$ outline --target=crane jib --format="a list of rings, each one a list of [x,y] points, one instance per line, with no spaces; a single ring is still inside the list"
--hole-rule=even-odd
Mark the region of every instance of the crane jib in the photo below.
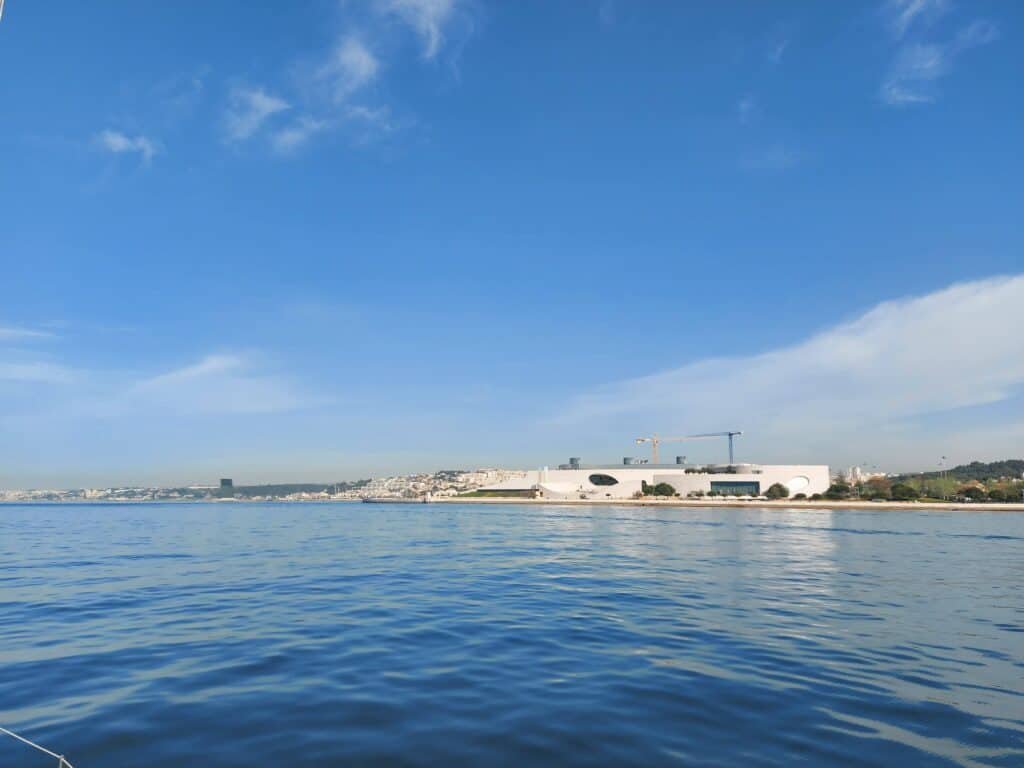
[[[636,444],[651,443],[652,451],[652,463],[657,464],[659,459],[658,448],[661,443],[670,442],[678,442],[719,437],[726,437],[728,441],[729,459],[729,465],[734,464],[734,438],[744,433],[738,430],[707,433],[701,433],[689,435],[663,437],[657,434],[636,438]]]

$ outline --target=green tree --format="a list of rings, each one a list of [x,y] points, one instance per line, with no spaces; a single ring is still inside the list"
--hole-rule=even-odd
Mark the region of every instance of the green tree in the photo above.
[[[842,480],[836,480],[827,490],[824,495],[825,498],[835,500],[848,499],[851,494],[851,488],[849,484]]]
[[[973,501],[979,501],[985,497],[985,492],[982,488],[975,486],[967,486],[959,489],[957,494]]]
[[[904,501],[916,500],[921,494],[913,487],[904,483],[897,483],[892,486],[890,494],[893,500]]]
[[[646,481],[642,481],[642,491],[643,495],[667,496],[672,496],[676,495],[676,490],[672,485],[663,482],[655,485],[649,485]]]
[[[988,493],[988,497],[990,501],[1002,503],[1007,501],[1008,497],[1005,491],[999,488],[993,488]]]
[[[887,477],[872,477],[865,482],[862,495],[869,499],[888,499],[891,495],[892,482]]]
[[[765,492],[765,496],[770,499],[781,499],[788,498],[790,494],[788,488],[784,485],[780,483],[773,483]]]

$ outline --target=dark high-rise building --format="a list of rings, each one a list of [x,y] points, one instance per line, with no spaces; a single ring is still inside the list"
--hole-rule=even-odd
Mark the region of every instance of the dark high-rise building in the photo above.
[[[230,478],[221,478],[220,481],[220,489],[229,489],[233,488],[233,480]]]

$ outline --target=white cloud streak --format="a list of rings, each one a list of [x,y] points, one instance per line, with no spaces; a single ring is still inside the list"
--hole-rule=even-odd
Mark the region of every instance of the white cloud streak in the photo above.
[[[228,108],[225,115],[224,122],[226,139],[230,142],[239,142],[248,139],[260,130],[265,123],[275,115],[292,108],[287,101],[271,94],[261,88],[236,87],[231,90],[228,100]]]
[[[116,130],[106,129],[96,135],[95,140],[98,146],[105,151],[116,154],[137,154],[147,163],[161,150],[157,141],[141,135],[129,136]]]
[[[331,97],[335,104],[344,103],[355,93],[369,84],[377,77],[380,66],[379,61],[359,37],[349,34],[339,42],[327,60],[318,71],[319,78],[327,83],[331,93]]]
[[[72,371],[60,365],[46,362],[0,362],[0,381],[7,382],[34,383],[60,383],[70,381],[73,377]]]
[[[303,114],[265,132],[271,147],[280,154],[291,154],[319,135],[349,126],[355,130],[354,143],[363,143],[372,136],[393,130],[389,107],[367,105],[366,93],[381,76],[383,64],[369,42],[381,37],[381,25],[391,18],[412,29],[422,42],[424,59],[434,59],[446,43],[446,30],[456,18],[457,12],[464,4],[463,0],[371,0],[372,13],[366,20],[368,28],[358,32],[349,32],[338,38],[337,43],[321,61],[298,66],[298,87],[286,99],[271,94],[261,88],[236,88],[231,91],[224,120],[225,135],[228,143],[244,141],[259,133],[274,116],[292,108],[292,102],[304,105]]]
[[[796,345],[746,357],[706,359],[663,372],[621,382],[574,397],[563,420],[575,424],[596,423],[607,429],[616,424],[696,432],[738,427],[759,434],[764,442],[797,446],[825,444],[834,451],[842,451],[844,441],[860,450],[886,441],[879,432],[913,432],[913,420],[935,418],[959,409],[1004,402],[1017,395],[1024,384],[1024,335],[1006,331],[1024,326],[1024,275],[957,284],[921,297],[882,303],[858,318],[822,332]]]
[[[74,368],[52,359],[0,358],[0,383],[47,383],[68,385],[58,390],[23,390],[27,405],[18,409],[18,414],[31,420],[44,414],[70,420],[135,418],[142,412],[155,417],[157,411],[173,416],[205,415],[262,414],[295,410],[320,402],[294,383],[289,377],[264,369],[248,356],[236,354],[210,354],[189,365],[150,375],[119,371]]]
[[[444,40],[444,28],[452,17],[455,9],[455,0],[379,0],[378,5],[383,12],[395,15],[414,30],[421,39],[424,47],[423,56],[428,59],[434,58],[442,47]]]
[[[305,115],[274,134],[271,140],[274,149],[283,154],[288,154],[299,149],[315,136],[328,128],[328,122]]]
[[[258,414],[296,410],[310,402],[286,378],[253,370],[252,363],[242,356],[226,354],[217,354],[205,357],[196,363],[139,381],[128,388],[123,397],[127,402],[143,405],[148,408],[162,408],[182,415],[197,414]]]
[[[775,41],[772,45],[768,53],[769,60],[776,64],[781,63],[785,53],[789,46],[790,40],[786,38]]]
[[[933,102],[937,97],[934,83],[951,72],[955,60],[963,53],[973,48],[989,44],[998,38],[998,31],[995,25],[986,20],[977,20],[961,30],[951,41],[944,43],[915,43],[903,45],[899,50],[888,76],[882,84],[880,95],[883,102],[892,106],[903,106]]]
[[[739,100],[736,107],[737,117],[740,123],[744,125],[751,123],[758,117],[760,111],[756,99],[750,95],[746,95]]]
[[[0,326],[0,342],[17,342],[50,339],[56,338],[56,334],[49,331],[20,327],[7,326]]]
[[[341,38],[323,62],[313,71],[313,81],[321,90],[320,116],[313,114],[301,115],[271,135],[271,145],[279,154],[292,154],[318,135],[352,122],[359,122],[364,128],[371,126],[385,130],[389,127],[386,108],[372,108],[351,103],[354,98],[376,80],[380,71],[380,62],[360,36],[349,34]]]
[[[891,30],[898,39],[904,37],[915,24],[930,23],[947,12],[951,5],[949,0],[889,0],[885,9],[888,16]]]

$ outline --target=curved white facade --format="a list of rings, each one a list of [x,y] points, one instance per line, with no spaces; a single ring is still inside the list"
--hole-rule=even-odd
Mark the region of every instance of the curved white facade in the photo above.
[[[544,469],[526,472],[525,476],[484,487],[479,490],[498,494],[502,491],[517,492],[532,490],[540,497],[554,499],[583,499],[630,498],[640,492],[644,483],[652,486],[664,483],[670,485],[679,496],[686,497],[691,494],[716,492],[723,496],[762,496],[772,484],[779,483],[787,487],[791,495],[801,493],[808,495],[824,492],[831,485],[828,465],[737,465],[730,472],[726,466],[690,467],[675,465],[641,465],[604,465],[565,469]]]

